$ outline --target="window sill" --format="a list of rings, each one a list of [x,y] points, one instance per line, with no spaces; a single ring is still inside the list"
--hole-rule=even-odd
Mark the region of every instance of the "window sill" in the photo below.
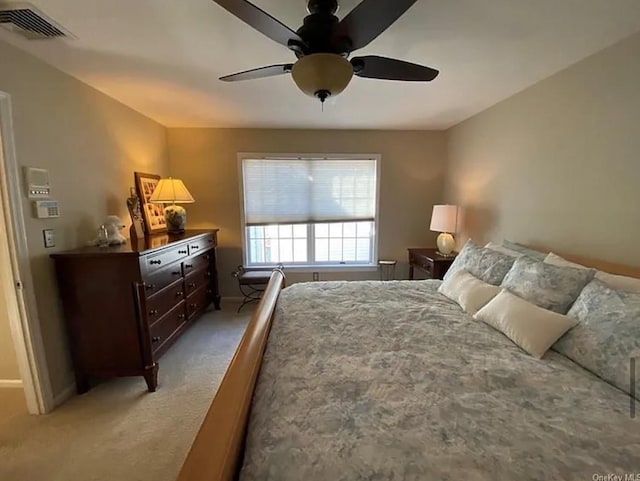
[[[318,273],[327,272],[342,272],[346,271],[353,272],[375,272],[379,269],[377,264],[371,265],[324,265],[288,265],[284,264],[284,268],[285,272],[309,273],[320,272]],[[254,269],[259,270],[266,269],[264,270],[276,268],[276,266],[271,267],[263,266],[246,266],[246,268],[250,270]]]

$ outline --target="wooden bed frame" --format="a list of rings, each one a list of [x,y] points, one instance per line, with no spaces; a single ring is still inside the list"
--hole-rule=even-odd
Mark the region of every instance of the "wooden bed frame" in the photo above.
[[[177,481],[232,481],[236,479],[241,467],[244,450],[244,443],[252,399],[279,294],[285,286],[285,277],[281,271],[274,271],[262,299],[249,324],[226,374],[221,383],[182,468]],[[640,268],[587,259],[575,256],[559,254],[567,260],[614,274],[640,278]],[[533,248],[542,252],[549,252],[539,247]]]

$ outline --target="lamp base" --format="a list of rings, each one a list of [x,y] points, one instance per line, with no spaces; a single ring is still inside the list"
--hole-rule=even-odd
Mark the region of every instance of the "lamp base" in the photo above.
[[[448,233],[442,233],[438,236],[437,241],[438,252],[441,256],[448,257],[452,257],[452,254],[455,248],[455,240],[452,234]]]
[[[166,220],[168,233],[173,234],[180,234],[185,232],[187,216],[186,210],[182,207],[177,205],[172,205],[165,208],[165,218]]]

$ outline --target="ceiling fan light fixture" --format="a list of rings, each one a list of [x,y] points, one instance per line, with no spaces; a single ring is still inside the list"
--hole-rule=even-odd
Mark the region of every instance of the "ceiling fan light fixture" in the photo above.
[[[291,73],[294,80],[299,89],[307,95],[318,98],[323,102],[329,97],[338,95],[346,89],[350,82],[354,74],[352,64],[344,57],[336,54],[324,53],[317,53],[300,58],[294,65]]]

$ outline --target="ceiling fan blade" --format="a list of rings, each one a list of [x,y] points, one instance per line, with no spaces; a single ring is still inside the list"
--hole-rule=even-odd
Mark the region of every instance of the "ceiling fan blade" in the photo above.
[[[249,80],[264,78],[290,73],[293,67],[293,64],[284,64],[280,65],[275,65],[254,69],[225,76],[220,78],[221,81],[229,82]]]
[[[352,42],[351,51],[363,48],[376,38],[381,34],[404,14],[417,0],[364,0],[347,15],[340,23],[338,27],[338,36],[350,38]]]
[[[282,23],[258,7],[246,0],[212,0],[216,3],[238,18],[276,42],[288,47],[290,39],[302,43],[302,41],[298,34]]]
[[[431,81],[438,76],[439,71],[431,68],[400,60],[377,56],[364,56],[353,58],[351,62],[354,68],[354,72],[358,77],[391,80],[425,82]]]

